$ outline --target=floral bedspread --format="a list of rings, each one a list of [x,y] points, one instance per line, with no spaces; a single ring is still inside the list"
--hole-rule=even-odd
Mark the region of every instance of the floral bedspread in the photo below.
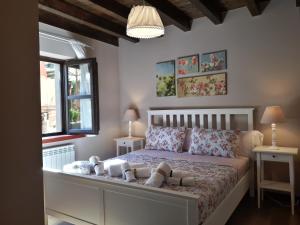
[[[238,180],[237,169],[230,166],[223,165],[219,165],[214,163],[206,162],[199,162],[184,160],[177,159],[173,159],[150,155],[136,154],[133,152],[128,154],[117,157],[115,159],[125,160],[132,163],[143,163],[152,168],[156,168],[160,162],[164,161],[168,163],[173,170],[180,170],[188,173],[188,176],[194,176],[196,183],[196,185],[192,187],[170,186],[166,184],[163,184],[162,188],[181,192],[185,192],[199,196],[198,205],[199,203],[199,223],[201,224],[214,210],[221,202],[236,184]],[[136,182],[139,184],[144,184],[147,179],[138,179]],[[112,179],[121,179],[119,178],[114,178],[106,177]]]

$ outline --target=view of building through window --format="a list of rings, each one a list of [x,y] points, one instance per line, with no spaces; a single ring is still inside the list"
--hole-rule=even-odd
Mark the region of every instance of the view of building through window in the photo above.
[[[62,118],[61,105],[61,65],[56,63],[40,61],[40,75],[41,97],[41,109],[42,129],[42,133],[45,134],[55,133],[62,132]]]

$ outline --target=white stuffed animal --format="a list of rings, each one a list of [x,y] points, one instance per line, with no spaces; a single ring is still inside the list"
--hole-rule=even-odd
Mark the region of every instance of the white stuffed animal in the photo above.
[[[98,165],[99,160],[100,162],[100,157],[98,156],[91,156],[89,159],[90,165],[91,163],[94,167],[97,163]]]
[[[100,157],[98,156],[91,156],[89,159],[90,164],[93,166],[94,171],[97,176],[103,175],[104,173],[104,162],[102,161],[100,161]]]

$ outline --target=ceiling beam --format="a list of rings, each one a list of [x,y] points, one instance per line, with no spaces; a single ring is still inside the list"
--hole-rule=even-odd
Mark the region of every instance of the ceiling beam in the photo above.
[[[217,3],[211,0],[189,0],[198,10],[202,12],[204,16],[208,17],[215,25],[223,23],[224,18],[223,14],[221,10],[221,7],[216,4]]]
[[[257,1],[255,0],[247,0],[247,7],[252,16],[256,16],[261,14],[261,12]]]
[[[63,13],[81,20],[99,27],[101,30],[105,32],[113,35],[119,37],[121,37],[129,41],[134,42],[138,42],[138,39],[131,38],[126,35],[126,27],[113,22],[106,19],[90,13],[89,12],[78,7],[61,0],[39,0],[39,3],[50,8],[54,9]]]
[[[269,4],[270,0],[267,0],[262,2],[258,0],[247,0],[247,7],[252,16],[256,16],[261,15],[264,10],[268,4]]]
[[[188,16],[182,11],[168,1],[164,0],[146,0],[146,2],[155,7],[159,12],[162,15],[172,24],[184,31],[190,31],[191,29],[191,25],[192,19]]]
[[[114,14],[115,17],[117,17],[123,21],[127,21],[128,16],[130,12],[130,8],[127,7],[113,0],[88,0],[99,6],[105,10],[110,14]]]
[[[75,33],[91,38],[110,44],[117,46],[119,45],[117,37],[111,35],[96,29],[90,27],[83,24],[80,24],[72,20],[48,11],[40,7],[39,8],[39,21],[43,23],[57,27]]]

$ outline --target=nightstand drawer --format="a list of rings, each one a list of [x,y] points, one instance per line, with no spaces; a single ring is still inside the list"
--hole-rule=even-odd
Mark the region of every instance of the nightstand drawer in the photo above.
[[[289,162],[289,160],[291,156],[289,155],[284,154],[272,153],[261,153],[261,160],[266,161],[272,161],[285,162]]]
[[[122,147],[128,147],[132,144],[130,142],[122,140],[119,140],[118,143],[119,146]]]

